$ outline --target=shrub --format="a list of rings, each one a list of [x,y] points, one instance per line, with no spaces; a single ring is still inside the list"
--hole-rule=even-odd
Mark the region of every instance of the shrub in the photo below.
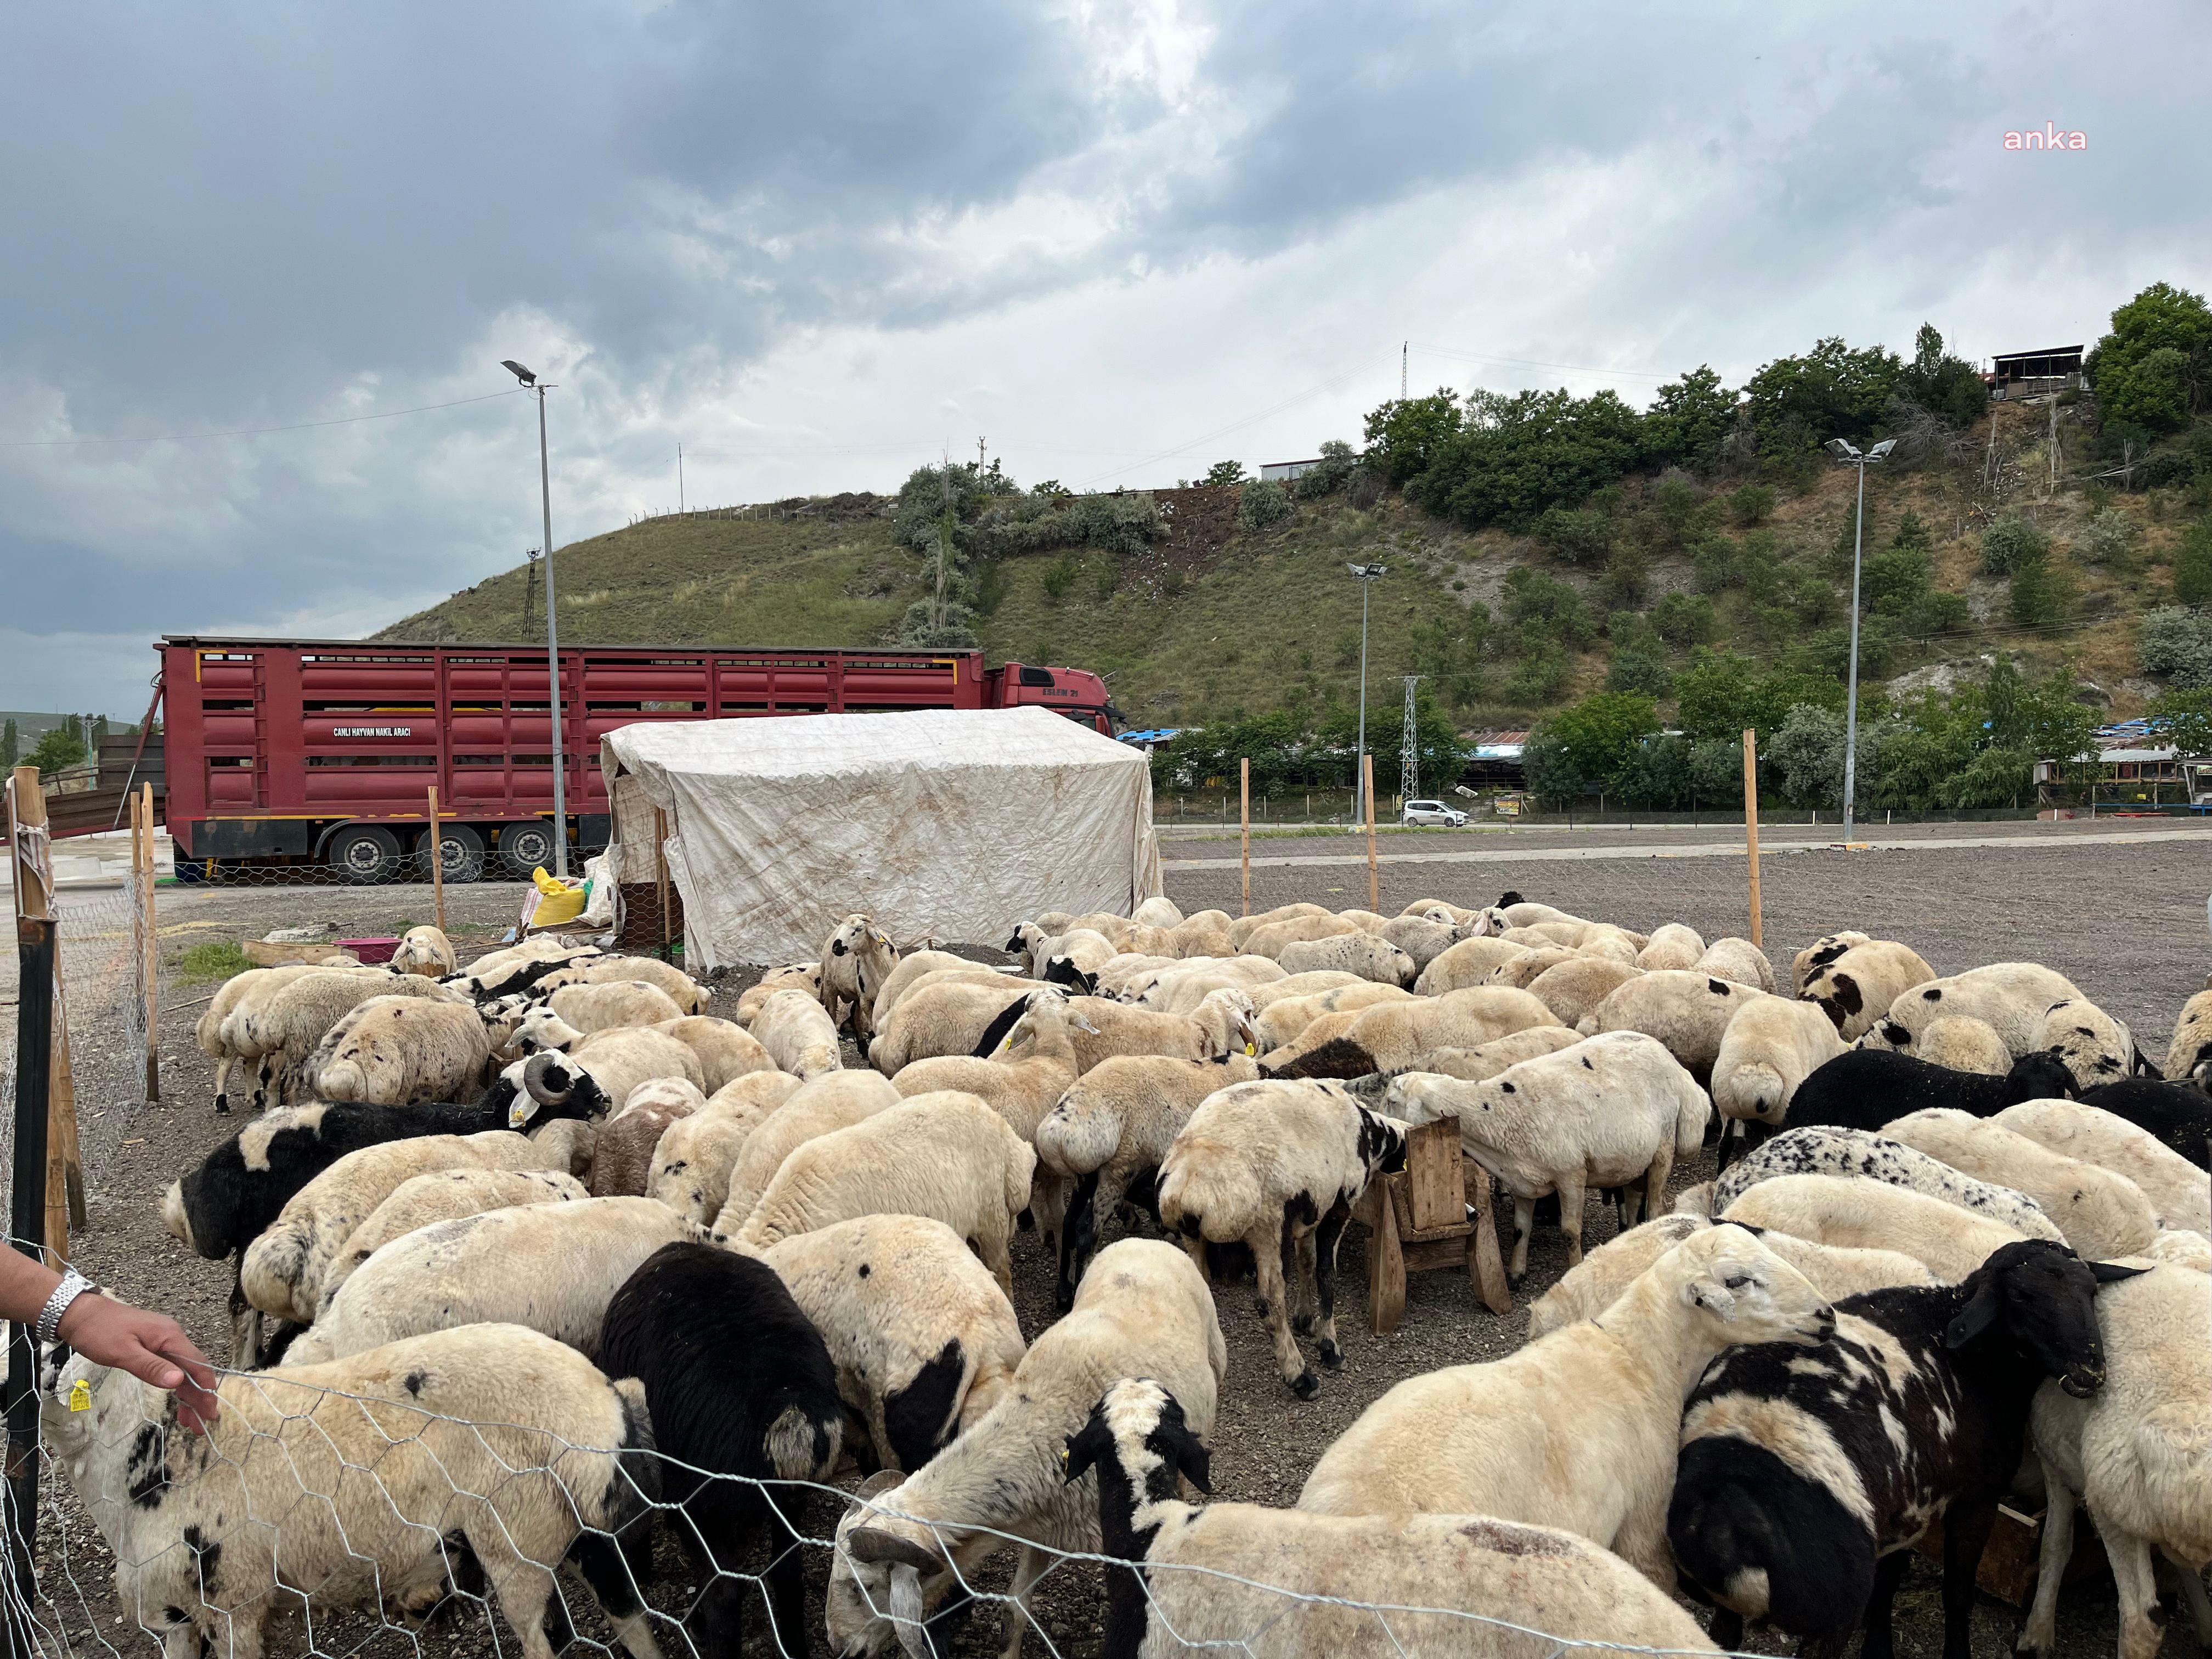
[[[1649,561],[1642,547],[1625,544],[1615,549],[1607,562],[1599,588],[1607,603],[1622,608],[1643,604],[1648,589]]]
[[[1675,471],[1663,474],[1651,488],[1641,526],[1644,538],[1651,550],[1662,555],[1678,553],[1701,535],[1711,516],[1699,491],[1687,477]]]
[[[1775,533],[1769,529],[1754,530],[1741,538],[1738,550],[1738,583],[1748,598],[1762,603],[1770,601],[1782,591],[1788,571],[1789,553]]]
[[[2131,549],[2136,535],[2136,528],[2127,516],[2107,506],[2094,514],[2073,542],[2073,550],[2076,558],[2091,564],[2106,564],[2124,560]]]
[[[2212,686],[2212,617],[2188,610],[2171,607],[2152,611],[2142,621],[2138,641],[2138,658],[2145,672],[2168,676],[2175,687],[2188,689]]]
[[[1270,482],[1252,482],[1245,483],[1239,491],[1237,523],[1240,529],[1249,532],[1265,529],[1291,516],[1294,510],[1289,494],[1279,484]]]
[[[1702,539],[1690,551],[1696,586],[1704,592],[1717,592],[1741,585],[1742,572],[1738,543],[1723,535],[1711,535]]]
[[[1730,493],[1726,499],[1729,514],[1734,522],[1741,527],[1749,528],[1763,523],[1774,509],[1778,495],[1771,486],[1748,482]]]
[[[1338,440],[1322,443],[1318,462],[1294,481],[1297,499],[1304,500],[1325,497],[1346,484],[1358,469],[1358,459],[1349,445]]]
[[[1543,633],[1565,648],[1578,650],[1589,643],[1595,627],[1579,593],[1571,586],[1524,566],[1510,572],[1504,583],[1506,620],[1519,629],[1534,623]]]
[[[2039,527],[2015,515],[2005,515],[1989,526],[1981,535],[1981,568],[1986,574],[2009,576],[2025,564],[2048,553],[2050,543],[2048,536]]]
[[[2033,627],[2051,626],[2063,621],[2071,607],[2075,590],[2070,571],[2044,556],[2027,560],[2013,571],[2010,590],[2010,613],[2015,624]]]
[[[1006,567],[996,560],[984,562],[978,576],[975,590],[975,611],[985,617],[994,615],[1003,603],[1010,586],[1010,580]]]
[[[1709,642],[1716,631],[1715,609],[1708,598],[1672,592],[1661,599],[1651,613],[1651,624],[1660,637],[1674,647],[1683,647]]]
[[[2177,598],[2186,605],[2201,605],[2212,600],[2212,517],[2196,524],[2185,535],[2174,564],[2174,586]]]
[[[1942,592],[1930,592],[1922,596],[1905,615],[1905,630],[1911,635],[1925,637],[1965,630],[1972,618],[1967,601],[1960,595]]]
[[[1042,580],[1042,592],[1048,602],[1056,605],[1062,601],[1073,587],[1076,580],[1079,568],[1073,559],[1063,556],[1046,568]]]
[[[1602,568],[1612,551],[1613,527],[1611,519],[1603,512],[1553,507],[1540,515],[1534,526],[1534,538],[1548,554],[1564,562],[1579,568]]]
[[[1931,546],[1931,538],[1926,526],[1916,513],[1908,509],[1901,514],[1891,540],[1893,548],[1914,548],[1926,550]]]
[[[1893,614],[1905,614],[1928,594],[1930,584],[1930,558],[1927,551],[1917,546],[1899,546],[1880,551],[1863,560],[1860,585],[1862,603],[1869,610]]]
[[[1212,465],[1200,483],[1206,486],[1226,486],[1240,484],[1245,481],[1246,475],[1241,462],[1232,459],[1218,462]]]
[[[1534,707],[1553,702],[1565,684],[1572,666],[1567,653],[1547,639],[1523,640],[1523,647],[1505,687],[1508,698],[1516,705]]]
[[[1807,627],[1820,628],[1841,612],[1844,607],[1836,588],[1830,581],[1814,574],[1801,574],[1788,591],[1787,603],[1793,614]]]
[[[1670,695],[1674,680],[1657,647],[1657,641],[1647,634],[1636,638],[1627,647],[1617,648],[1609,667],[1606,685],[1608,692],[1641,693],[1655,698]]]

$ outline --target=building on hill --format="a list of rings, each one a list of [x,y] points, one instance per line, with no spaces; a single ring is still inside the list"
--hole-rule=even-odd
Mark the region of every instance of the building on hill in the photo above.
[[[1260,476],[1262,482],[1289,483],[1322,464],[1321,457],[1299,460],[1262,464]]]
[[[1992,371],[1987,377],[1992,398],[2008,400],[2043,396],[2082,386],[2083,345],[2078,344],[1995,356]]]
[[[2120,806],[2182,805],[2212,807],[2212,757],[2182,756],[2171,743],[2161,743],[2150,721],[2138,718],[2100,728],[2094,736],[2099,753],[2096,761],[2058,762],[2048,759],[2038,761],[2033,775],[2040,805],[2106,805]]]
[[[1522,753],[1529,735],[1527,730],[1488,732],[1477,735],[1468,750],[1468,761],[1461,781],[1479,788],[1521,789],[1526,785]]]

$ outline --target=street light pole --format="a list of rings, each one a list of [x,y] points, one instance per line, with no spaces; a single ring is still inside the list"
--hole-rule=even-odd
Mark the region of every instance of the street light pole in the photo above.
[[[1847,844],[1852,840],[1855,806],[1856,713],[1860,618],[1860,586],[1863,538],[1864,488],[1867,465],[1881,461],[1894,446],[1895,440],[1886,440],[1863,453],[1844,439],[1830,440],[1826,447],[1841,461],[1857,469],[1847,689],[1847,707],[1843,800],[1843,842]]]
[[[1347,568],[1361,583],[1363,596],[1358,732],[1353,773],[1354,783],[1353,823],[1355,826],[1364,820],[1364,767],[1365,708],[1367,684],[1367,653],[1370,600],[1372,582],[1387,574],[1387,567],[1378,564],[1347,564]]]
[[[552,388],[512,359],[501,362],[538,400],[541,464],[541,502],[543,519],[551,747],[554,799],[554,874],[565,879],[568,873],[565,790],[565,756],[562,726],[562,688],[559,661],[553,548],[550,503],[550,477],[544,394]]]

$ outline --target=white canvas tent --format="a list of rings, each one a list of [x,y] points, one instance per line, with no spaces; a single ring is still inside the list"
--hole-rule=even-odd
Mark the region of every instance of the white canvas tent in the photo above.
[[[613,808],[616,867],[624,883],[652,879],[653,808],[668,815],[667,868],[684,905],[686,966],[696,975],[722,965],[811,960],[843,915],[865,910],[901,943],[929,933],[949,941],[1000,944],[1014,923],[1048,909],[1126,915],[1162,890],[1146,759],[1124,745],[1042,708],[816,715],[628,725],[602,738],[602,763]]]

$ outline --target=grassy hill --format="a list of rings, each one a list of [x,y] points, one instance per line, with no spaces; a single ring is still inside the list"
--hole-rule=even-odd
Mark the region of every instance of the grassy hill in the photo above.
[[[1514,726],[1604,686],[1613,647],[1601,631],[1546,697],[1515,702],[1504,668],[1502,622],[1485,641],[1469,608],[1478,601],[1502,620],[1509,573],[1533,568],[1582,592],[1597,620],[1697,588],[1692,560],[1680,551],[1652,556],[1642,598],[1625,606],[1601,574],[1562,565],[1531,539],[1493,529],[1469,534],[1390,495],[1359,509],[1340,491],[1260,532],[1237,529],[1234,489],[1157,491],[1168,532],[1131,559],[1081,549],[1005,558],[988,568],[976,629],[992,659],[1069,664],[1109,674],[1117,703],[1133,722],[1150,726],[1350,697],[1356,689],[1361,598],[1344,564],[1375,561],[1391,567],[1371,596],[1370,699],[1395,699],[1398,674],[1428,672],[1450,689],[1447,705],[1463,726]],[[2064,485],[2052,495],[2039,422],[2012,410],[1990,465],[1985,421],[1953,462],[1875,471],[1869,479],[1868,550],[1885,544],[1908,509],[1929,530],[1936,587],[1963,596],[1970,619],[1962,631],[1900,641],[1881,672],[1891,678],[2006,648],[2036,669],[2066,661],[2116,716],[2136,712],[2156,690],[2135,665],[2135,623],[2143,610],[2170,600],[2170,562],[2190,514],[2165,492],[2090,498]],[[925,562],[896,544],[882,498],[842,496],[769,518],[654,518],[560,550],[562,642],[852,646],[891,643],[907,605],[925,595]],[[1713,644],[1767,658],[1844,619],[1850,568],[1834,551],[1848,521],[1853,480],[1848,471],[1816,466],[1782,488],[1752,547],[1786,576],[1801,621],[1741,590],[1714,591]],[[2073,590],[2056,623],[2023,629],[2013,623],[2006,581],[1981,574],[1978,532],[2002,513],[2027,517],[2052,538],[2051,565]],[[517,568],[386,629],[379,638],[466,641],[514,640],[524,632],[525,573]],[[2109,503],[2140,531],[2127,557],[2094,565],[2074,557],[2071,545],[2096,507]],[[1611,506],[1632,526],[1655,481],[1630,479]],[[1750,536],[1721,510],[1730,481],[1712,487],[1708,535]]]

